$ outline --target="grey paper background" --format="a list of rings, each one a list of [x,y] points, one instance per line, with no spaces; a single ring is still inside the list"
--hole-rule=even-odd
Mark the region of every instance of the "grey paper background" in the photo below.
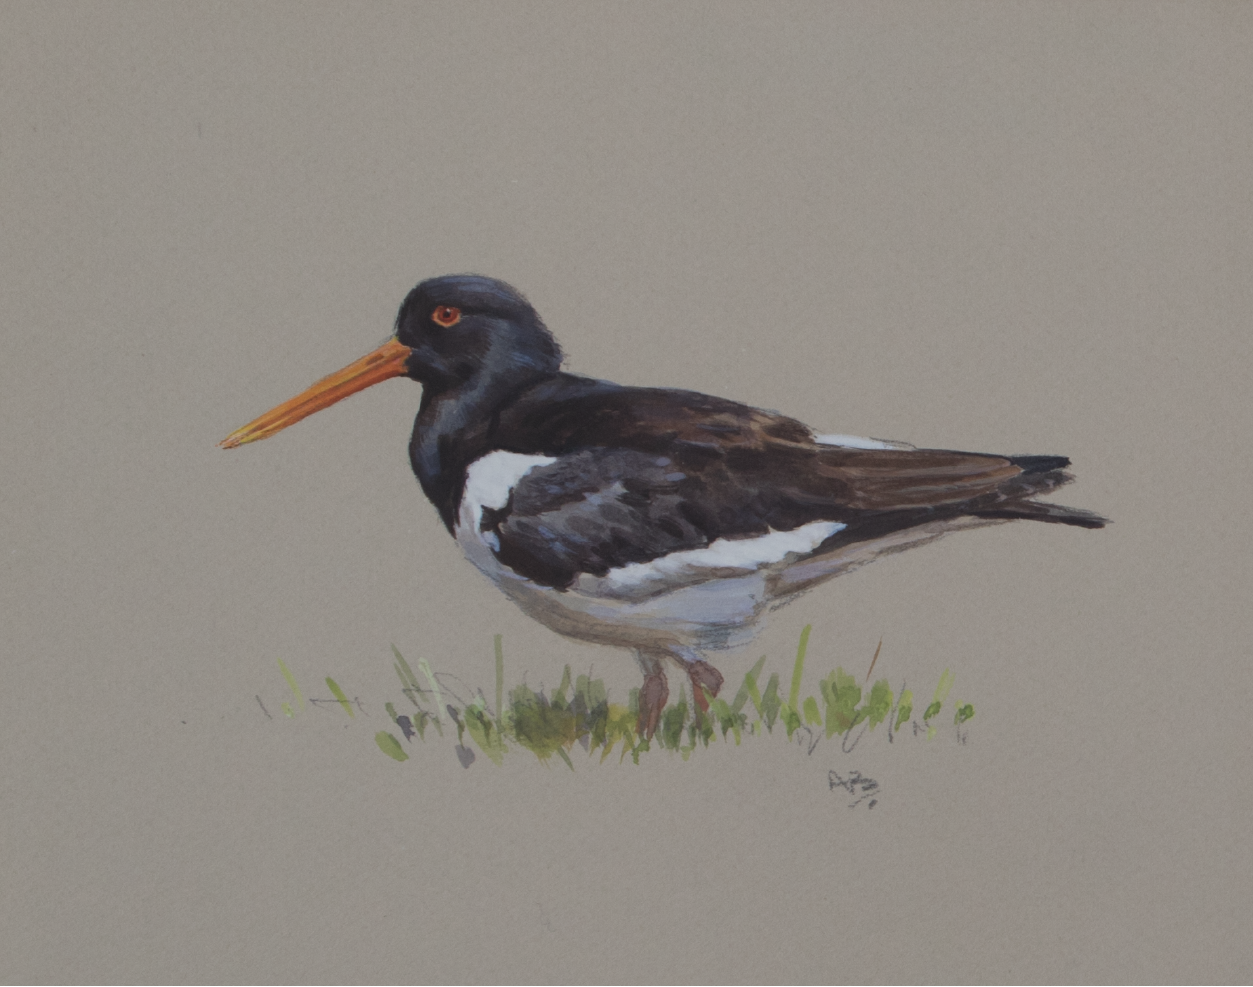
[[[0,7],[0,306],[4,556],[0,978],[37,981],[1240,980],[1251,976],[1249,417],[1253,11],[1247,4],[39,4]],[[929,692],[945,667],[977,710],[965,744],[868,738],[849,757],[825,743],[810,757],[779,739],[642,763],[544,767],[524,753],[463,771],[446,742],[397,765],[372,743],[397,692],[389,645],[490,690],[493,634],[503,633],[510,677],[554,686],[565,662],[605,675],[620,695],[638,680],[627,654],[565,641],[525,619],[461,558],[411,477],[405,450],[420,389],[392,380],[259,445],[220,452],[223,435],[378,344],[417,279],[467,269],[509,279],[535,302],[579,373],[714,392],[795,415],[821,429],[904,439],[924,446],[1071,455],[1080,481],[1056,498],[1115,518],[1101,533],[1022,523],[963,534],[839,579],[776,615],[759,645],[719,662],[733,682],[764,652],[786,676],[801,626],[812,622],[811,668],[863,670],[882,636],[879,673]],[[314,697],[332,674],[368,715],[313,708],[285,720],[281,657]],[[827,789],[828,769],[861,769],[884,786],[872,812]]]

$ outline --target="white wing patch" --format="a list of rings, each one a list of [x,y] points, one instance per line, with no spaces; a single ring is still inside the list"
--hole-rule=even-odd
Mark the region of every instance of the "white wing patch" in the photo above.
[[[816,443],[858,449],[887,449],[910,450],[916,447],[908,443],[897,441],[838,434],[828,434],[824,435],[815,435]]]
[[[658,583],[690,581],[691,576],[713,569],[727,569],[749,571],[784,560],[790,554],[802,555],[811,551],[832,535],[846,527],[843,523],[818,520],[789,531],[769,531],[766,535],[733,539],[721,538],[702,548],[675,552],[644,563],[631,563],[608,571],[602,579],[613,589],[635,589]]]
[[[519,481],[533,469],[555,463],[556,458],[497,451],[489,454],[473,462],[468,469],[458,520],[458,540],[462,541],[462,532],[467,537],[475,537],[491,546],[493,550],[499,549],[499,541],[494,533],[479,531],[483,508],[499,509],[505,507],[513,489]]]

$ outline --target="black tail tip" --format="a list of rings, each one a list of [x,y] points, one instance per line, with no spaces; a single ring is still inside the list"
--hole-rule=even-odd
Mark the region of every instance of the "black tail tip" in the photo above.
[[[1061,456],[1028,455],[1030,456],[1016,456],[1010,457],[1010,462],[1022,469],[1024,474],[1036,474],[1049,472],[1067,467],[1072,463],[1068,457]]]
[[[1042,502],[1027,500],[974,512],[974,516],[1007,520],[1018,519],[1066,524],[1091,529],[1103,528],[1110,523],[1110,519],[1087,510]]]
[[[1110,519],[1093,513],[1076,511],[1069,516],[1056,518],[1059,522],[1090,529],[1100,529],[1111,523]]]

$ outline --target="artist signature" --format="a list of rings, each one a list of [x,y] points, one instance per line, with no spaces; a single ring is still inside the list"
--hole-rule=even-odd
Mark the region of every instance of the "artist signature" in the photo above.
[[[876,780],[863,776],[860,771],[850,771],[846,777],[833,769],[828,774],[829,790],[834,791],[838,788],[855,798],[849,804],[849,808],[854,808],[868,800],[867,809],[873,809],[877,803],[881,789],[879,784]]]

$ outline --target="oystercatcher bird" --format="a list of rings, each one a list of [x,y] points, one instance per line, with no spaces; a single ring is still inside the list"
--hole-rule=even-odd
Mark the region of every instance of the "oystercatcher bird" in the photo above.
[[[409,293],[398,313],[394,336],[380,348],[236,431],[220,444],[227,449],[262,439],[349,395],[390,377],[406,376],[424,385],[409,455],[421,487],[469,560],[533,618],[565,636],[633,649],[645,677],[639,700],[639,732],[651,737],[668,696],[664,663],[671,660],[690,678],[695,701],[706,710],[723,677],[702,655],[747,641],[763,614],[820,583],[886,554],[921,545],[954,531],[1022,518],[1099,529],[1107,520],[1088,511],[1033,500],[1071,480],[1065,456],[1007,456],[915,448],[905,443],[815,433],[803,423],[780,414],[691,391],[625,386],[562,372],[559,346],[523,295],[502,281],[475,275],[453,275],[423,281]]]

